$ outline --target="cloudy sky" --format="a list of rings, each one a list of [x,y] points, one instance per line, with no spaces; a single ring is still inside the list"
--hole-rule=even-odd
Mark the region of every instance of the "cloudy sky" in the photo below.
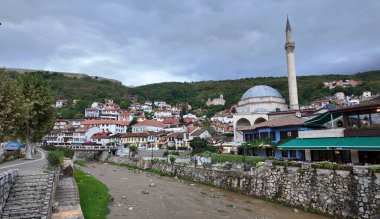
[[[232,79],[262,76],[286,76],[286,63],[284,46],[286,15],[289,14],[294,39],[296,43],[296,66],[298,75],[341,73],[353,73],[367,70],[380,69],[380,0],[359,1],[335,0],[307,0],[301,1],[257,0],[149,0],[64,0],[0,0],[0,66],[5,67],[39,69],[55,71],[78,72],[121,80],[126,85],[137,85],[167,81],[190,81]]]

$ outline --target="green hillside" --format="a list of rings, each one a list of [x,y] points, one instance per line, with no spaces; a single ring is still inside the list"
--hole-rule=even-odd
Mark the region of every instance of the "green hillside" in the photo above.
[[[171,103],[184,102],[188,102],[195,107],[204,107],[208,98],[215,98],[222,94],[226,100],[227,106],[237,103],[244,92],[253,86],[258,85],[268,85],[278,90],[284,98],[288,99],[288,83],[286,77],[261,77],[259,78],[247,78],[235,80],[211,81],[206,81],[187,83],[172,82],[144,85],[132,89],[131,92],[138,95],[140,99],[161,99]],[[347,95],[359,95],[365,90],[369,90],[375,93],[380,93],[380,71],[371,71],[369,72],[361,73],[350,75],[331,75],[303,76],[297,77],[299,97],[300,104],[307,104],[316,99],[326,96],[332,95],[342,90]],[[352,79],[363,80],[364,83],[354,88],[338,88],[330,90],[323,88],[323,82],[326,81],[338,80],[341,79]]]
[[[124,98],[128,94],[138,95],[138,101],[151,100],[164,100],[172,104],[183,102],[187,102],[195,108],[204,107],[208,98],[215,98],[222,94],[226,100],[227,107],[238,102],[243,93],[254,85],[267,85],[273,87],[279,91],[284,98],[288,99],[288,85],[286,77],[272,77],[246,78],[234,80],[212,81],[204,81],[187,83],[175,82],[167,82],[147,85],[131,88],[107,80],[100,81],[89,77],[79,78],[67,77],[57,73],[40,72],[49,83],[51,87],[52,92],[56,99],[67,99],[71,104],[74,99],[80,100],[78,104],[74,106],[70,105],[69,107],[59,110],[60,117],[67,118],[80,117],[83,113],[83,109],[95,101],[102,101],[106,98],[114,99],[117,103],[121,103],[125,107],[130,103]],[[349,75],[331,75],[301,76],[297,77],[298,84],[299,100],[301,104],[307,104],[316,99],[326,96],[330,96],[337,92],[342,91],[347,95],[360,95],[364,90],[369,90],[375,93],[380,93],[380,70],[360,73]],[[323,88],[323,82],[326,81],[338,80],[341,79],[351,79],[362,80],[364,83],[354,88],[338,88],[330,90]]]

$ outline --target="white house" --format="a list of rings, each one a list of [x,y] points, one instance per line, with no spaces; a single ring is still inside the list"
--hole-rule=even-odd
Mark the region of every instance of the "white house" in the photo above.
[[[56,108],[60,108],[66,105],[67,105],[68,101],[69,100],[57,100],[55,106]]]
[[[92,127],[81,127],[75,130],[73,134],[73,139],[72,143],[75,144],[81,144],[92,141],[91,140],[91,137],[96,133],[98,133],[102,131],[103,130],[96,126]]]
[[[218,114],[212,117],[211,116],[211,121],[218,121],[222,123],[232,123],[233,121],[233,116],[230,114],[225,113],[223,114]]]
[[[102,131],[109,132],[114,133],[112,134],[122,133],[126,133],[128,128],[129,122],[125,121],[115,120],[87,120],[82,122],[82,126],[85,127],[95,127],[95,126],[99,127]]]
[[[161,122],[153,120],[144,120],[132,126],[132,133],[138,133],[150,131],[154,132],[158,132],[164,129],[165,126],[166,128],[166,125]]]
[[[91,136],[91,142],[95,142],[95,143],[103,145],[108,145],[106,144],[110,143],[110,135],[113,133],[109,132],[105,132],[104,131],[96,133]]]
[[[159,110],[154,113],[155,118],[166,117],[172,117],[172,112],[170,111]]]

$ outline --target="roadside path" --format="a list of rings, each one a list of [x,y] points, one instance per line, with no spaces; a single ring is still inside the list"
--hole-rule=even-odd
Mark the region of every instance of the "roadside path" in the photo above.
[[[103,182],[108,187],[110,195],[114,198],[110,205],[110,213],[107,217],[112,219],[123,218],[158,218],[195,218],[255,218],[276,219],[280,218],[289,219],[319,219],[324,217],[318,215],[302,212],[295,213],[293,209],[235,193],[187,181],[180,180],[169,177],[162,177],[154,174],[132,170],[122,167],[99,163],[90,163],[85,167],[78,167]],[[143,191],[150,192],[144,195]],[[150,187],[151,182],[154,186]]]
[[[33,160],[18,159],[1,164],[0,165],[0,172],[4,172],[10,169],[19,169],[19,174],[22,175],[30,174],[41,173],[43,169],[47,164],[46,156],[44,151],[40,149],[39,148],[37,153],[32,156]]]

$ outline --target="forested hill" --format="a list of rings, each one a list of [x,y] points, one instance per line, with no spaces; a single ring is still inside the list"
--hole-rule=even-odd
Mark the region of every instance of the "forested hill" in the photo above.
[[[258,85],[268,85],[278,90],[284,98],[288,99],[288,86],[287,77],[262,77],[258,78],[246,78],[234,80],[212,81],[206,81],[187,83],[171,82],[152,84],[136,87],[130,90],[141,99],[157,100],[158,99],[173,103],[180,102],[189,102],[192,106],[197,107],[204,106],[208,98],[215,98],[222,94],[226,100],[226,105],[229,106],[238,102],[244,92],[253,86]],[[364,90],[369,90],[375,93],[380,93],[380,70],[376,71],[372,71],[350,75],[329,75],[307,76],[301,76],[297,77],[299,100],[301,104],[307,104],[316,99],[326,96],[334,95],[336,92],[343,91],[347,95],[360,95]],[[354,88],[337,88],[332,90],[323,88],[323,81],[329,81],[338,80],[341,79],[351,79],[362,80],[364,83]]]
[[[66,99],[71,102],[74,99],[80,100],[75,110],[70,111],[83,112],[83,107],[88,107],[93,101],[102,101],[106,98],[114,99],[118,103],[125,101],[124,97],[128,94],[138,95],[138,101],[151,100],[163,100],[173,104],[181,102],[187,102],[194,107],[204,107],[208,98],[215,98],[222,94],[226,100],[226,105],[229,106],[238,102],[244,92],[253,86],[258,85],[267,85],[273,87],[279,91],[284,98],[288,99],[288,85],[286,77],[272,77],[246,78],[234,80],[210,81],[193,82],[189,83],[171,82],[152,84],[131,88],[105,80],[100,81],[89,77],[78,78],[74,77],[67,77],[61,74],[55,73],[40,72],[45,80],[49,82],[52,92],[56,99]],[[306,104],[316,99],[326,96],[332,95],[339,91],[343,91],[348,95],[354,94],[359,95],[365,90],[369,90],[375,93],[380,93],[380,70],[348,75],[331,75],[303,76],[297,77],[299,97],[300,104]],[[338,88],[331,90],[323,88],[323,82],[326,81],[338,80],[341,79],[353,79],[365,81],[364,83],[354,88]]]

